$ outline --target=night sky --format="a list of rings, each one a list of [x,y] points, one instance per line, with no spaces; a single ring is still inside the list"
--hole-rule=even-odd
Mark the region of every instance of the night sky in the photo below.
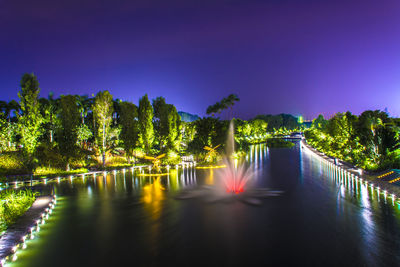
[[[349,110],[356,114],[368,109],[387,109],[392,116],[400,116],[400,1],[364,1],[250,0],[184,0],[180,1],[170,0],[70,0],[66,1],[44,0],[0,0],[0,100],[16,99],[22,73],[33,72],[38,76],[41,87],[41,96],[46,97],[50,91],[57,96],[61,94],[92,94],[102,90],[109,90],[114,97],[135,102],[146,92],[150,98],[164,96],[167,102],[175,104],[178,110],[204,115],[207,107],[231,93],[236,93],[242,99],[234,108],[235,115],[246,119],[258,114],[290,113],[311,118],[321,113],[328,115]]]

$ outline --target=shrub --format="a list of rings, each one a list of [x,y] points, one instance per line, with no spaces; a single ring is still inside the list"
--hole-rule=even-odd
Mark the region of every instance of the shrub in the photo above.
[[[1,203],[0,208],[0,232],[4,231],[11,225],[23,214],[30,208],[34,201],[37,193],[34,193],[29,189],[17,191],[12,189],[8,189],[0,192],[0,199]]]

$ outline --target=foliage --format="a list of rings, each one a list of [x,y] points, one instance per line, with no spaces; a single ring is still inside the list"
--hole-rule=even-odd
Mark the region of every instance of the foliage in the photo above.
[[[67,164],[66,170],[69,170],[70,159],[77,154],[78,147],[77,144],[78,140],[77,129],[79,125],[80,121],[80,115],[76,101],[75,96],[69,95],[65,96],[61,96],[60,103],[61,110],[60,114],[60,118],[61,126],[59,129],[58,140],[58,144],[60,149],[60,153],[65,158],[66,166]]]
[[[154,139],[154,134],[153,121],[152,123],[153,117],[153,108],[148,98],[147,94],[145,94],[139,101],[138,118],[139,116],[139,139],[141,143],[144,146],[146,153],[149,153],[153,143]]]
[[[49,142],[53,142],[54,140],[54,133],[56,129],[60,126],[59,121],[57,116],[59,105],[59,99],[54,99],[53,97],[53,93],[49,93],[48,98],[39,98],[41,114],[43,118],[42,126],[44,130],[48,133],[49,138]]]
[[[300,127],[300,125],[297,118],[289,114],[280,114],[276,115],[260,115],[256,116],[253,120],[258,120],[256,119],[264,120],[268,125],[268,126],[267,130],[271,132],[275,129],[285,128],[289,130],[292,130],[296,128]]]
[[[12,189],[8,189],[6,190],[0,191],[0,199],[1,203],[0,208],[0,232],[4,231],[11,225],[23,214],[28,210],[35,200],[36,194],[29,189],[17,191]]]
[[[138,138],[138,124],[137,120],[138,112],[137,107],[133,103],[127,102],[122,102],[120,105],[120,116],[121,132],[120,137],[123,143],[123,145],[127,157],[128,163],[130,163],[130,159],[133,155],[133,151],[136,145]]]
[[[30,171],[34,170],[36,163],[34,156],[36,149],[39,144],[38,140],[42,132],[41,125],[43,121],[43,118],[40,112],[40,105],[38,100],[39,88],[39,84],[35,75],[31,74],[24,74],[21,80],[21,90],[18,94],[20,101],[21,110],[22,114],[19,118],[18,124],[20,131],[21,136],[20,141],[24,155],[25,165]]]
[[[312,127],[305,131],[305,136],[310,144],[319,150],[330,156],[339,158],[346,161],[368,170],[376,170],[391,167],[400,167],[400,161],[397,152],[399,145],[399,134],[398,121],[391,118],[385,112],[377,111],[365,111],[359,116],[352,115],[350,112],[342,113],[338,113],[327,122],[321,115],[313,121]]]
[[[0,116],[0,152],[9,151],[11,151],[15,149],[15,148],[14,143],[15,145],[17,128],[16,123],[7,121]]]
[[[81,148],[85,148],[87,145],[88,140],[93,136],[93,134],[89,127],[85,124],[81,124],[76,128],[77,140],[77,141]]]
[[[113,110],[113,106],[112,95],[107,91],[101,91],[97,93],[95,99],[94,104],[92,108],[97,128],[96,135],[95,135],[97,147],[100,151],[102,153],[102,157],[103,167],[105,166],[105,159],[106,161],[105,155],[107,148],[107,140],[109,137],[112,119]]]
[[[35,173],[34,173],[36,177],[49,177],[64,176],[74,174],[84,173],[88,172],[88,169],[84,168],[80,168],[72,170],[67,170],[59,168],[53,167],[38,166],[40,167],[36,168]]]
[[[283,139],[279,138],[269,138],[266,143],[268,147],[279,148],[289,148],[294,146],[295,144],[293,142],[287,141]]]
[[[207,145],[207,146],[211,146],[219,144],[226,144],[227,133],[229,124],[229,121],[222,121],[218,119],[210,117],[205,117],[194,122],[195,127],[196,131],[195,135],[193,139],[188,145],[188,150],[192,152],[197,153],[203,152],[203,147]]]
[[[234,94],[230,94],[230,95],[224,98],[220,101],[208,107],[205,114],[210,115],[210,113],[213,117],[217,112],[219,114],[224,110],[228,108],[229,108],[232,110],[233,105],[240,100],[238,96]]]
[[[23,161],[23,157],[21,153],[15,152],[6,152],[1,154],[0,155],[0,173],[1,175],[12,174],[16,174],[27,173],[28,171],[24,166]]]
[[[157,134],[159,138],[159,146],[161,151],[170,150],[179,151],[181,141],[182,137],[181,128],[181,118],[176,109],[174,105],[166,104],[164,97],[159,97],[153,100],[154,115],[155,120],[154,122]]]

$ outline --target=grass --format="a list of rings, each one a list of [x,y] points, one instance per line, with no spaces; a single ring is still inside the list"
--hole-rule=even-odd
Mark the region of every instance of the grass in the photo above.
[[[64,176],[74,174],[84,173],[88,172],[88,169],[84,168],[81,168],[68,171],[59,168],[43,167],[38,167],[35,171],[34,175],[35,177],[50,178],[48,177]]]
[[[21,157],[18,153],[14,152],[5,152],[7,153],[0,154],[0,175],[13,175],[17,174],[26,173],[27,171],[25,167],[23,166]]]
[[[17,219],[29,209],[35,200],[36,194],[29,189],[17,191],[13,189],[8,189],[6,190],[0,191],[0,232],[4,231],[11,225],[16,222]]]

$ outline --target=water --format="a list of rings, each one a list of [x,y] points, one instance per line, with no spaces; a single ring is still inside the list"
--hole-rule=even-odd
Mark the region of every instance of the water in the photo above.
[[[200,199],[182,201],[174,199],[183,188],[216,183],[215,171],[186,169],[172,172],[169,177],[135,177],[129,172],[108,173],[106,177],[98,175],[95,180],[91,177],[81,178],[42,185],[38,190],[47,191],[55,190],[60,199],[48,223],[44,225],[37,239],[29,242],[26,250],[18,252],[18,260],[10,266],[115,266],[119,265],[152,266],[162,265],[181,266],[271,265],[290,266],[397,266],[400,259],[400,212],[398,203],[372,189],[354,182],[347,177],[339,176],[315,157],[303,151],[298,144],[292,149],[268,149],[263,145],[254,146],[247,158],[258,171],[255,180],[255,187],[283,190],[284,194],[277,197],[264,199],[259,206],[247,205],[239,201],[226,203],[222,202],[208,204]]]

